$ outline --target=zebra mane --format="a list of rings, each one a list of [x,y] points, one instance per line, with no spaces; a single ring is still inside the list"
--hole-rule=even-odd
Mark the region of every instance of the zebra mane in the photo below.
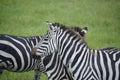
[[[67,26],[59,23],[52,23],[52,25],[58,27],[64,31],[68,30],[67,31],[67,33],[71,35],[72,36],[76,36],[76,38],[81,39],[82,39],[82,41],[86,43],[83,36],[78,33],[82,30],[82,29],[78,27],[75,26],[73,29],[73,25],[71,28],[71,26]]]
[[[77,33],[80,33],[82,29],[80,27],[74,26],[75,27],[71,26],[66,26],[62,24],[56,23],[51,24],[54,26],[60,27],[58,28],[65,30],[63,31],[67,30],[67,34],[68,33],[71,35],[76,35],[80,37],[81,39],[82,37],[83,36]]]
[[[75,32],[83,37],[85,36],[85,33],[83,33],[81,28],[76,26],[72,27],[69,28],[75,31]]]

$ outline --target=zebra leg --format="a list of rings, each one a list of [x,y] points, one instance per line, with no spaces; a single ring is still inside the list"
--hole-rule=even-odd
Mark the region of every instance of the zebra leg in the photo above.
[[[2,75],[3,71],[3,67],[0,66],[0,75]]]
[[[40,80],[40,76],[41,74],[39,70],[35,70],[34,75],[34,80]]]
[[[0,69],[0,75],[2,75],[3,71],[4,70]]]
[[[38,61],[38,58],[35,62],[34,68],[35,74],[34,73],[35,80],[39,80],[40,78],[41,72],[45,72],[46,70],[46,68],[45,68],[42,60],[40,58]]]
[[[41,60],[40,58],[39,60],[37,60],[35,61],[34,70],[34,80],[40,80],[41,71],[39,70],[40,68],[39,62],[40,64]]]

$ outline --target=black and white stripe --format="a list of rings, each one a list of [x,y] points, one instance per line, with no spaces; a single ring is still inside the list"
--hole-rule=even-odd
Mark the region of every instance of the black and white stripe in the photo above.
[[[15,72],[22,72],[27,71],[35,69],[34,68],[35,63],[39,62],[41,63],[41,61],[37,60],[35,60],[32,58],[33,52],[33,50],[32,50],[35,45],[41,40],[41,36],[25,37],[16,36],[8,35],[1,34],[0,37],[0,69],[1,71],[5,69],[6,70],[12,71]],[[67,80],[72,80],[72,79],[69,75],[66,69],[63,65],[59,59],[58,55],[51,55],[46,57],[45,57],[42,59],[42,64],[38,64],[40,65],[36,68],[38,68],[38,71],[34,71],[36,72],[35,75],[35,80],[38,80],[40,74],[39,74],[40,72],[39,71],[46,73],[48,75],[48,79],[51,80],[55,79],[58,80],[64,79]],[[45,67],[46,71],[40,70],[42,68],[39,66]],[[57,70],[56,66],[60,68]],[[59,74],[59,76],[55,76],[57,75]]]
[[[3,68],[7,69],[7,70],[20,72],[23,71],[28,71],[28,70],[33,68],[34,63],[34,59],[32,57],[33,52],[32,49],[40,40],[42,38],[38,36],[32,37],[20,37],[9,35],[5,35],[1,34],[0,37],[0,65],[1,63],[3,64]]]
[[[120,80],[120,51],[119,49],[114,51],[112,50],[109,51],[105,50],[98,50],[90,49],[87,45],[85,41],[81,36],[77,34],[72,30],[60,24],[56,23],[49,23],[49,22],[47,23],[50,29],[47,33],[39,43],[38,46],[39,44],[36,54],[37,56],[46,55],[48,55],[54,53],[58,53],[60,56],[63,63],[68,69],[72,75],[73,79],[76,80],[96,80]]]
[[[0,34],[0,69],[2,73],[2,70],[5,70],[3,69],[15,72],[22,72],[32,70],[34,69],[34,63],[36,62],[32,57],[33,52],[32,50],[35,45],[41,40],[41,37],[39,36],[27,37],[23,37],[10,35]],[[37,75],[39,75],[38,73]]]

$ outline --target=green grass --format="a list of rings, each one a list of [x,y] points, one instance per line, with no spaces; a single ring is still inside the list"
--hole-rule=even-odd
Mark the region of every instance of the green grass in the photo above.
[[[12,72],[4,71],[5,72],[1,75],[0,76],[0,80],[33,80],[34,76],[34,71],[23,72],[19,73]],[[41,80],[47,80],[47,76],[45,74],[41,74],[42,78],[41,76]]]
[[[94,48],[95,49],[108,46],[114,46],[120,48],[120,13],[120,0],[68,0],[70,1],[66,0],[62,1],[63,0],[0,0],[0,34],[10,34],[14,35],[25,36],[42,35],[46,33],[47,27],[45,21],[48,20],[52,22],[59,22],[66,25],[75,26],[79,26],[81,27],[88,26],[89,31],[88,32],[86,36],[86,41],[88,44],[90,48]],[[32,80],[33,76],[33,72],[19,73],[13,73],[5,71],[3,75],[1,77],[0,75],[0,80]]]

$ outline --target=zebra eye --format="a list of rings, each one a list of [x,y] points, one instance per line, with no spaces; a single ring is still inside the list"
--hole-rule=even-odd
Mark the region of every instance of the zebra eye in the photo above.
[[[56,30],[53,31],[56,32]]]

